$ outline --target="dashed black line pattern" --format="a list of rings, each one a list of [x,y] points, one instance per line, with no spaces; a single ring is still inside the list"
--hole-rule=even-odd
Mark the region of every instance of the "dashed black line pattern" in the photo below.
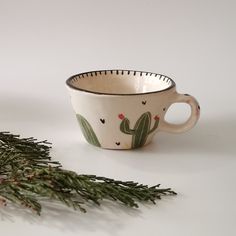
[[[76,83],[78,79],[85,78],[86,76],[89,77],[95,77],[103,74],[106,75],[109,73],[111,74],[122,75],[131,75],[136,76],[138,75],[142,77],[143,76],[152,76],[156,77],[159,76],[159,78],[158,79],[163,81],[166,83],[174,85],[175,84],[172,79],[171,79],[167,76],[161,74],[148,72],[131,70],[101,70],[97,71],[85,72],[71,77],[70,80],[72,83]],[[132,75],[131,73],[132,71]]]

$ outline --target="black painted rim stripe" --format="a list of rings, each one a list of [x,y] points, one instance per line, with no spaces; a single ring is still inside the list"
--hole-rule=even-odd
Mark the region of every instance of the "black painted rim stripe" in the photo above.
[[[73,75],[66,80],[66,85],[71,88],[80,91],[93,94],[102,95],[107,95],[126,96],[130,96],[141,95],[158,93],[169,90],[176,86],[175,82],[169,77],[165,75],[157,73],[142,71],[132,70],[128,70],[114,69],[110,70],[106,69],[108,70],[100,70],[85,72]],[[132,75],[133,72],[133,76],[138,75],[142,77],[143,75],[146,76],[148,75],[157,77],[158,76],[160,77],[156,79],[159,79],[165,82],[170,83],[170,86],[162,90],[150,91],[152,92],[138,93],[121,94],[119,93],[109,93],[97,92],[79,88],[73,85],[73,82],[77,81],[79,78],[87,76],[87,77],[92,76],[97,76],[102,75],[102,72],[104,72],[104,75],[113,74],[119,74],[124,75],[124,72],[127,72],[127,75]]]

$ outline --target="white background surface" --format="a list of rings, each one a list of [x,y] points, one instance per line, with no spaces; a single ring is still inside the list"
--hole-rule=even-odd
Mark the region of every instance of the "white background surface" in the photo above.
[[[142,204],[137,211],[108,203],[102,208],[89,208],[87,214],[71,211],[62,207],[48,206],[39,217],[11,208],[0,209],[0,235],[74,235],[161,235],[165,236],[214,235],[235,235],[236,200],[236,160],[235,133],[236,129],[235,88],[236,25],[235,1],[158,1],[121,1],[61,0],[39,1],[23,1],[0,0],[0,130],[8,130],[26,137],[31,136],[52,141],[54,145],[52,152],[53,157],[61,161],[65,168],[73,169],[80,173],[95,174],[125,180],[134,180],[152,185],[158,183],[172,188],[180,194],[176,197],[165,198],[156,206]],[[199,123],[193,130],[181,135],[160,133],[150,146],[134,151],[108,151],[95,148],[85,143],[80,133],[64,84],[65,79],[73,74],[85,71],[110,68],[135,69],[163,73],[176,80],[178,92],[193,94],[200,101],[202,114]],[[179,121],[185,119],[187,110],[185,106],[177,106],[168,114],[170,121]]]

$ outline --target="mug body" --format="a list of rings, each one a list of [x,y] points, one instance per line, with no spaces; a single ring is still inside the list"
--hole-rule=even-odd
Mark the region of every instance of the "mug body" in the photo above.
[[[77,120],[85,138],[90,144],[107,149],[130,149],[137,148],[150,143],[153,137],[160,129],[164,120],[165,113],[176,97],[176,90],[174,81],[168,77],[163,75],[153,73],[136,71],[114,70],[98,71],[84,73],[70,77],[67,81],[67,85],[70,95],[73,108],[76,114]]]

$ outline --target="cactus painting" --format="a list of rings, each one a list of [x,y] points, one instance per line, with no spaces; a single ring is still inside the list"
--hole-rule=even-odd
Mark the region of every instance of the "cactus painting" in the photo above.
[[[134,128],[132,129],[130,129],[130,123],[129,119],[124,116],[123,114],[119,114],[118,116],[122,121],[120,125],[120,131],[126,134],[132,135],[132,148],[136,148],[140,147],[144,145],[147,139],[148,135],[157,129],[159,122],[159,116],[156,115],[154,118],[155,122],[152,128],[151,127],[151,113],[149,112],[144,112],[139,118],[135,124]]]
[[[89,143],[95,146],[101,147],[101,145],[94,131],[93,130],[93,129],[87,120],[82,116],[78,114],[76,114],[77,119],[78,121],[83,134],[88,143]]]

